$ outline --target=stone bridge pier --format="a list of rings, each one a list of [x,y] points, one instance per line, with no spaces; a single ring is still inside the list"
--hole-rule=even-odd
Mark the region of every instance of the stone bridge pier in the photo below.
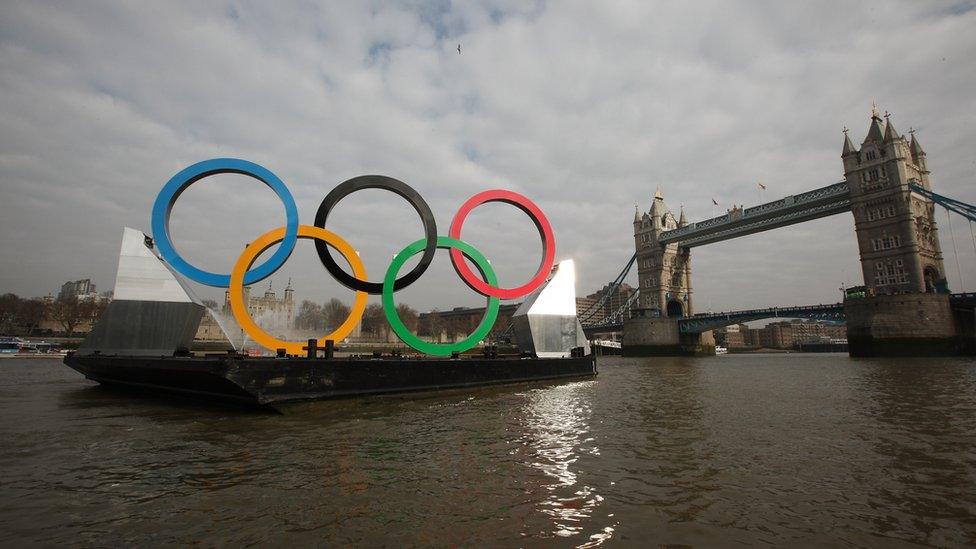
[[[645,316],[637,316],[632,318],[625,323],[622,345],[622,356],[709,356],[715,354],[715,344],[713,335],[711,331],[699,333],[680,333],[678,319],[674,318]]]

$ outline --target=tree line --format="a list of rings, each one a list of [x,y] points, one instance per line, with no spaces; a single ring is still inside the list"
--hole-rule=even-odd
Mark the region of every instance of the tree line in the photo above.
[[[0,294],[0,334],[29,336],[34,334],[45,319],[54,320],[62,329],[63,334],[67,337],[71,337],[79,325],[87,321],[94,322],[104,311],[108,304],[107,300],[97,300],[93,299],[79,300],[75,295],[63,296],[53,300],[38,298],[22,298],[12,293]]]
[[[320,332],[329,332],[334,330],[348,318],[351,309],[348,305],[337,298],[333,298],[321,304],[308,300],[303,300],[295,316],[295,327],[299,329]],[[374,303],[367,306],[363,315],[361,323],[361,333],[370,334],[376,337],[387,337],[391,331],[381,304]],[[407,328],[416,332],[419,316],[418,312],[407,304],[398,304],[397,309],[400,318]]]
[[[477,318],[467,315],[462,316],[446,315],[434,308],[425,318],[419,327],[419,335],[437,337],[444,336],[450,341],[454,341],[466,337],[476,330],[481,321],[481,317]],[[492,332],[498,331],[502,323],[497,323]]]

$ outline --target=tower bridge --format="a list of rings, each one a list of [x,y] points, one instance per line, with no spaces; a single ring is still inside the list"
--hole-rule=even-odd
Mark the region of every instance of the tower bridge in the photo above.
[[[849,185],[845,181],[749,208],[733,208],[724,215],[694,223],[690,223],[675,229],[662,232],[657,239],[661,244],[675,244],[687,248],[713,243],[847,212],[851,210]]]
[[[850,352],[855,355],[900,354],[951,354],[974,349],[972,294],[949,295],[935,215],[935,204],[976,221],[976,207],[932,192],[925,152],[912,130],[910,139],[898,133],[887,113],[884,118],[874,109],[866,137],[859,148],[854,146],[845,128],[841,156],[846,180],[748,208],[734,207],[721,216],[689,223],[683,210],[676,219],[658,188],[648,212],[635,211],[634,226],[635,252],[603,297],[579,315],[588,334],[624,328],[623,354],[674,354],[707,353],[713,346],[710,330],[729,324],[774,317],[847,319]],[[723,313],[694,314],[690,249],[697,247],[847,212],[853,213],[865,287],[838,304],[756,309]],[[638,270],[638,290],[626,304],[602,319],[595,316],[626,276],[634,264]]]

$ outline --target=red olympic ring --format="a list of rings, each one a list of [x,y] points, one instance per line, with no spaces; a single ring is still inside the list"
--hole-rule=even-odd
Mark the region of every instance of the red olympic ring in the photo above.
[[[459,208],[450,226],[449,237],[461,241],[461,228],[468,214],[477,206],[490,202],[501,202],[515,206],[528,215],[538,229],[543,245],[543,258],[537,272],[531,280],[524,285],[512,288],[503,288],[490,285],[475,274],[467,264],[461,252],[455,248],[450,249],[450,256],[455,270],[468,286],[480,294],[501,299],[513,299],[521,297],[533,291],[544,283],[553,266],[555,254],[555,240],[550,223],[540,208],[525,196],[511,191],[498,189],[480,192],[469,199]]]

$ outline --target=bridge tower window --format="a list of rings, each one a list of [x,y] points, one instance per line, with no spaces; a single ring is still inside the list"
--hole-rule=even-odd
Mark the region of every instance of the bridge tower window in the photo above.
[[[872,221],[885,218],[894,217],[896,213],[894,204],[875,208],[867,209],[867,217],[869,221]]]
[[[876,264],[875,286],[885,286],[899,284],[903,284],[908,282],[907,272],[905,271],[903,261],[899,259],[893,264],[889,261],[888,263],[878,262]]]
[[[873,251],[886,250],[893,248],[899,247],[901,244],[900,236],[896,235],[894,236],[885,236],[880,238],[872,239],[872,245]]]

